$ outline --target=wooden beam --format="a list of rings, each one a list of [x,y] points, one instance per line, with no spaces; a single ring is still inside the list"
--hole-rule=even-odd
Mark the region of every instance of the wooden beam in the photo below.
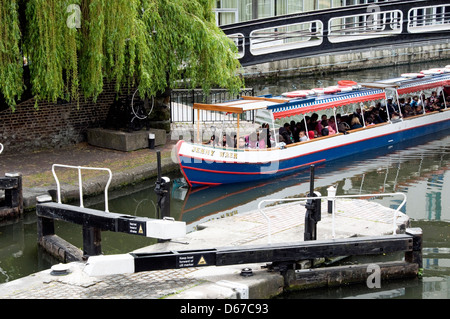
[[[194,104],[193,108],[199,110],[205,110],[216,111],[234,113],[240,114],[244,112],[243,110],[244,109],[239,107],[225,106],[214,104],[210,104],[194,103]]]

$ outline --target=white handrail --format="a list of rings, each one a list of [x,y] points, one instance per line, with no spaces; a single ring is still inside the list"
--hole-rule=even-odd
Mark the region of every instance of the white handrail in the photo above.
[[[58,203],[61,204],[61,195],[59,179],[58,179],[55,171],[55,167],[73,168],[78,170],[79,193],[80,197],[80,207],[84,207],[83,202],[83,197],[82,182],[81,171],[82,169],[89,170],[100,170],[107,171],[109,174],[109,178],[107,183],[105,187],[105,212],[109,212],[108,199],[108,190],[110,183],[112,179],[112,173],[110,169],[106,168],[84,167],[59,164],[53,164],[52,167],[52,172],[57,184],[57,191]]]
[[[260,201],[258,205],[258,209],[261,214],[265,217],[268,222],[268,239],[269,245],[271,242],[271,223],[269,217],[261,210],[261,205],[266,202],[289,201],[303,201],[311,199],[327,199],[333,201],[332,218],[332,237],[334,238],[335,231],[334,226],[334,203],[335,199],[340,198],[370,197],[396,196],[403,196],[403,201],[397,208],[394,213],[393,224],[393,235],[396,235],[397,226],[396,222],[398,213],[401,208],[405,205],[407,197],[404,193],[396,193],[369,194],[348,195],[328,196],[306,197],[299,198],[279,199],[268,199]]]
[[[0,143],[0,154],[3,152],[4,148],[3,144]]]

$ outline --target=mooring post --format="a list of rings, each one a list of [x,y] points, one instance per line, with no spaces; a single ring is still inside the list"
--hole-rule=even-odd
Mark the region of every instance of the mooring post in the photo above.
[[[161,155],[159,149],[157,152],[157,164],[158,174],[156,183],[155,188],[155,192],[157,196],[157,204],[158,218],[162,219],[165,217],[170,217],[170,179],[167,177],[162,177],[161,168]]]
[[[412,263],[418,264],[418,266],[419,270],[423,268],[422,251],[422,242],[423,232],[421,228],[407,228],[406,230],[406,234],[409,235],[413,236],[413,238],[412,251],[409,251],[405,253],[405,261]]]

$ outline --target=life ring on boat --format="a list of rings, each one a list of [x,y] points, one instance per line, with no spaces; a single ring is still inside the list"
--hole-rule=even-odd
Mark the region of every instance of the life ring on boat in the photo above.
[[[288,92],[281,94],[289,98],[303,98],[309,95],[309,92],[307,91],[290,91],[292,92]]]
[[[440,74],[440,71],[436,71],[439,69],[432,69],[428,70],[423,70],[419,72],[425,75],[431,75]]]
[[[425,76],[425,74],[421,73],[405,73],[400,75],[402,76],[400,77],[411,78],[421,78]]]
[[[338,81],[338,84],[341,86],[350,86],[357,85],[357,82],[349,80],[342,80]]]

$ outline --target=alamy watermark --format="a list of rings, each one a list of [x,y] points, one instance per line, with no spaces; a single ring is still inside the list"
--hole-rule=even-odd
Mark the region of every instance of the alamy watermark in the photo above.
[[[66,12],[71,13],[68,17],[66,21],[66,24],[68,28],[72,29],[77,28],[81,28],[81,9],[79,5],[77,4],[72,4],[67,7],[67,8]]]
[[[366,281],[367,287],[371,289],[376,288],[381,288],[381,269],[379,265],[375,264],[369,264],[367,268],[367,273],[370,273]]]

